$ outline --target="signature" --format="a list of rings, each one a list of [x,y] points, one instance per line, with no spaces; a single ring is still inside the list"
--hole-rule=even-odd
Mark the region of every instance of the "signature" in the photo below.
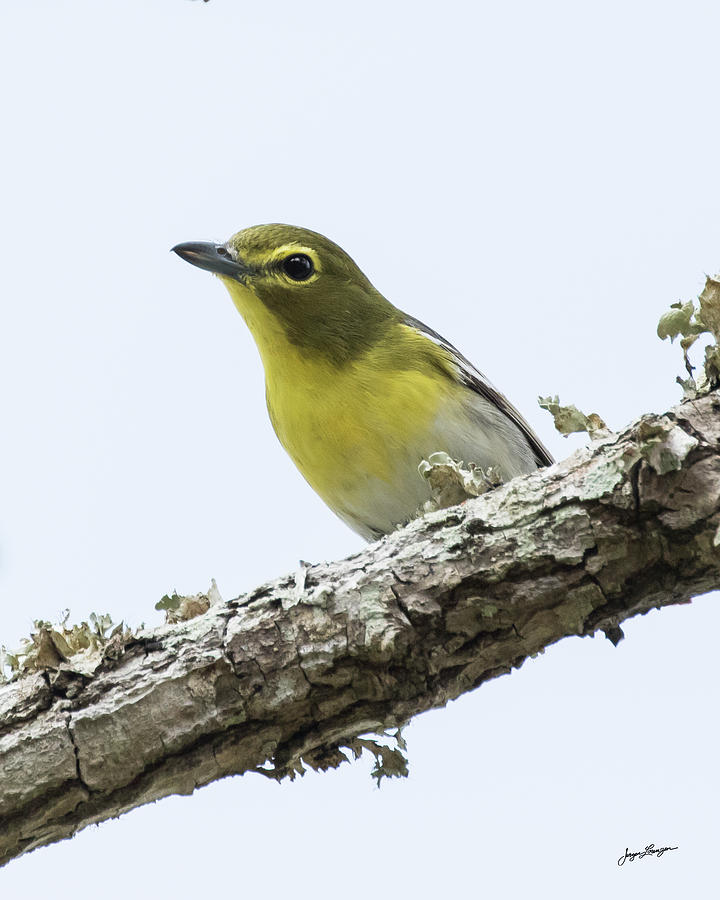
[[[658,858],[662,856],[665,852],[678,849],[678,847],[671,847],[669,846],[656,848],[654,844],[650,844],[645,847],[645,850],[632,853],[626,848],[624,855],[618,859],[617,864],[618,866],[622,866],[626,860],[633,861],[637,858],[642,858],[646,856],[657,855]]]

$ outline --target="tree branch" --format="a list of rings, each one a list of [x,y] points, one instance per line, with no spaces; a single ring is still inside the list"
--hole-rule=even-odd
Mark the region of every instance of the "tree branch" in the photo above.
[[[256,770],[279,777],[301,770],[302,763],[323,769],[345,760],[342,747],[358,750],[357,736],[399,725],[511,669],[560,638],[602,630],[617,643],[622,620],[655,607],[682,602],[720,585],[720,396],[713,393],[658,416],[645,416],[627,430],[548,469],[515,480],[461,506],[431,514],[343,561],[309,567],[184,622],[110,642],[94,672],[79,671],[72,659],[0,687],[0,863],[85,827],[172,793],[184,794],[226,775]]]

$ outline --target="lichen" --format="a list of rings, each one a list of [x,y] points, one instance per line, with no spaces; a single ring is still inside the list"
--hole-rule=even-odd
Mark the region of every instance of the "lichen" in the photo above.
[[[697,439],[690,435],[680,427],[674,424],[665,416],[651,421],[644,420],[640,422],[636,430],[636,441],[641,455],[660,476],[674,470],[680,470],[688,453],[698,445]]]
[[[5,683],[35,672],[61,668],[89,677],[96,671],[105,658],[121,655],[126,645],[145,629],[144,623],[134,630],[123,622],[116,623],[109,614],[90,613],[89,620],[68,626],[70,611],[66,610],[59,624],[36,619],[30,637],[22,639],[18,648],[12,651],[0,645],[0,683]],[[155,605],[155,609],[165,611],[166,625],[182,622],[200,615],[222,600],[214,579],[207,593],[185,596],[174,593],[165,596]]]
[[[8,652],[5,647],[0,648],[0,682],[11,681],[23,675],[48,669],[56,669],[61,665],[71,671],[87,676],[92,675],[105,657],[119,651],[133,636],[133,632],[123,622],[115,623],[110,615],[90,613],[89,623],[84,621],[77,625],[68,626],[69,610],[67,610],[61,622],[57,624],[40,620],[34,622],[34,629],[29,638],[23,639],[19,648]]]
[[[611,433],[606,424],[598,414],[594,413],[586,415],[574,405],[564,406],[560,405],[558,396],[538,397],[539,406],[552,414],[556,430],[567,438],[568,434],[587,432],[592,439],[601,439],[610,435]]]
[[[419,474],[427,481],[432,496],[416,514],[420,516],[456,505],[468,499],[479,496],[500,485],[503,481],[499,469],[494,466],[484,469],[472,463],[467,464],[453,459],[445,452],[439,451],[422,460],[418,467]]]
[[[326,746],[304,753],[301,757],[286,762],[281,765],[268,764],[255,768],[255,772],[277,781],[288,779],[292,781],[298,776],[303,776],[308,769],[324,772],[332,768],[337,768],[345,762],[351,762],[350,757],[357,761],[366,750],[374,757],[375,763],[371,774],[379,788],[383,778],[407,777],[409,773],[409,765],[406,754],[407,744],[399,727],[395,732],[383,731],[362,735],[340,743],[336,746]],[[387,741],[394,742],[395,746],[388,745]]]
[[[670,310],[662,315],[657,326],[658,337],[663,340],[669,338],[672,343],[677,337],[681,337],[680,346],[683,352],[684,364],[689,377],[685,380],[679,377],[675,380],[681,385],[685,399],[693,399],[720,386],[720,313],[720,275],[707,276],[705,285],[698,297],[698,307],[692,299],[684,303],[679,301],[670,305]],[[688,351],[703,334],[710,335],[713,340],[705,348],[703,369],[698,378],[694,377],[695,368],[690,361]]]
[[[166,624],[175,624],[179,622],[187,621],[206,612],[210,607],[222,601],[215,579],[211,579],[211,588],[205,593],[199,593],[192,595],[180,595],[175,591],[170,595],[165,595],[155,605],[156,610],[165,612],[165,618]]]

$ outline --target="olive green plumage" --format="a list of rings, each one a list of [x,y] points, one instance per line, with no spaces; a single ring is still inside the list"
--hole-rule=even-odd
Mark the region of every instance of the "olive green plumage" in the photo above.
[[[247,277],[258,297],[283,325],[289,341],[309,353],[318,353],[340,366],[357,357],[384,338],[401,315],[373,286],[345,251],[322,235],[293,226],[270,225],[249,228],[237,234],[230,242],[240,258],[249,262],[251,269]],[[311,292],[298,291],[296,286],[277,277],[282,260],[267,261],[267,249],[294,244],[306,246],[310,240],[322,265],[322,279]]]
[[[435,332],[393,306],[374,287],[346,252],[327,238],[306,229],[285,225],[262,225],[239,231],[224,244],[186,243],[173,248],[185,260],[219,275],[254,336],[265,368],[267,405],[275,432],[306,479],[334,511],[355,530],[370,540],[411,519],[428,495],[427,485],[416,470],[420,460],[439,450],[457,459],[498,468],[507,479],[552,462],[551,456],[516,409],[455,348]]]

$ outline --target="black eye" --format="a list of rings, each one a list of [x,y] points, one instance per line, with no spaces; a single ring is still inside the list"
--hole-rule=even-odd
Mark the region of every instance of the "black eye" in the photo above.
[[[282,267],[285,273],[291,278],[296,281],[303,281],[309,278],[314,272],[314,266],[310,257],[304,254],[294,254],[283,259],[282,263]]]

